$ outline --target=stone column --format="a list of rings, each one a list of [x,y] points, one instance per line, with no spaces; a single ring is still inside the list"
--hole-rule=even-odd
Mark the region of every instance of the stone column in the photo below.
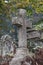
[[[26,10],[22,9],[20,9],[18,14],[20,15],[18,16],[13,18],[12,23],[14,25],[18,26],[18,47],[20,48],[17,48],[16,53],[10,64],[11,65],[21,65],[21,63],[20,62],[24,60],[24,56],[25,57],[28,55],[27,42],[26,30],[26,26],[25,21]]]

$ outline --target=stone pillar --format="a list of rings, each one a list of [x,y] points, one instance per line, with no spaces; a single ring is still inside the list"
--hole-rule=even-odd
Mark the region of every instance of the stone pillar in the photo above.
[[[28,55],[27,42],[26,30],[26,26],[25,21],[26,10],[22,9],[20,9],[18,14],[20,15],[18,17],[14,17],[12,21],[12,24],[18,26],[18,47],[20,48],[17,48],[16,53],[10,64],[11,65],[21,65],[21,60],[22,62],[24,60],[24,56],[25,57]]]

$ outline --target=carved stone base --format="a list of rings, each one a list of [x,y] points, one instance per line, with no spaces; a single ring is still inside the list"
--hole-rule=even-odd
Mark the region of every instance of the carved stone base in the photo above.
[[[17,48],[16,53],[14,57],[10,63],[8,64],[11,65],[21,65],[21,62],[24,61],[26,56],[28,56],[28,49],[26,48]]]

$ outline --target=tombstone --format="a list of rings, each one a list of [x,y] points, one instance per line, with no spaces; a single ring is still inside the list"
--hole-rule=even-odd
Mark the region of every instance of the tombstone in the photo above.
[[[27,34],[26,34],[26,20],[25,20],[26,10],[25,9],[19,9],[19,13],[18,13],[19,15],[16,17],[16,20],[15,20],[15,17],[13,18],[14,20],[12,20],[12,24],[15,25],[18,27],[18,48],[17,47],[16,54],[14,55],[14,57],[11,62],[9,63],[10,65],[21,65],[21,61],[23,61],[25,57],[28,56],[29,54],[28,54],[28,49],[27,49],[27,36],[26,36]],[[16,21],[16,22],[15,22]],[[19,23],[18,22],[19,22]],[[21,22],[21,23],[20,22]],[[20,23],[20,24],[19,24]]]

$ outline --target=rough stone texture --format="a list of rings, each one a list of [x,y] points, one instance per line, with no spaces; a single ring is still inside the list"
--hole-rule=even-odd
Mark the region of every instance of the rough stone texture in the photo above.
[[[27,43],[26,30],[25,17],[24,19],[26,12],[26,10],[22,9],[19,10],[19,15],[16,19],[18,20],[16,20],[17,22],[19,19],[19,23],[21,20],[21,23],[23,24],[19,29],[19,25],[18,28],[18,47],[19,47],[16,51],[16,53],[14,57],[10,63],[10,65],[21,65],[21,61],[25,60],[24,59],[24,56],[25,58],[28,54]],[[17,23],[15,24],[21,25],[21,24]],[[14,23],[15,21],[15,20],[12,22]]]
[[[32,28],[32,23],[31,19],[24,20],[26,21],[25,25],[26,23],[26,28]]]
[[[21,65],[21,62],[24,61],[26,56],[28,56],[28,49],[26,48],[18,48],[15,55],[10,64],[11,65]]]
[[[33,32],[29,32],[27,35],[28,40],[29,39],[34,38],[40,38],[40,33],[37,31],[31,31]]]
[[[22,18],[18,17],[13,17],[12,20],[12,24],[20,27],[21,26],[23,25],[23,21]]]
[[[13,41],[11,36],[7,34],[5,36],[4,34],[1,38],[2,42],[2,56],[4,56],[11,53],[12,52],[13,54],[13,49],[14,49],[13,45]]]
[[[18,15],[19,14],[21,16],[25,17],[26,13],[26,10],[24,9],[19,9]]]
[[[21,47],[27,47],[27,41],[26,32],[26,28],[25,17],[24,19],[26,12],[26,10],[24,9],[20,9],[19,12],[19,16],[14,18],[12,21],[12,23],[16,25],[16,27],[18,23],[19,26],[18,27],[18,40],[19,38],[18,42],[18,46]],[[23,26],[19,27],[21,24],[22,25]],[[19,24],[19,23],[20,23],[20,24]]]
[[[27,41],[26,32],[25,21],[24,19],[23,26],[19,29],[18,34],[18,40],[19,38],[18,45],[20,47],[27,47]]]

